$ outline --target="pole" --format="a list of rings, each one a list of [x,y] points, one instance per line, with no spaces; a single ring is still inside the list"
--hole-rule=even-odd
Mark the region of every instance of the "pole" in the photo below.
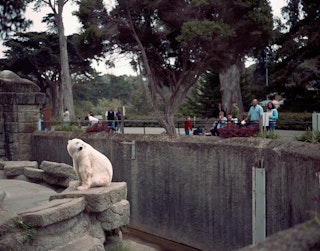
[[[268,86],[268,66],[266,64],[266,86]]]
[[[265,240],[266,236],[266,204],[265,181],[265,170],[263,167],[263,160],[259,160],[252,168],[252,239],[253,245],[261,241]]]

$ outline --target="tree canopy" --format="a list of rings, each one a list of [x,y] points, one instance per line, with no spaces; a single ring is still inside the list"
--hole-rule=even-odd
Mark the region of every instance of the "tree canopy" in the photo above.
[[[0,0],[0,38],[4,38],[13,33],[25,30],[31,23],[32,22],[24,17],[24,13],[26,9],[26,5],[31,2],[33,1],[31,0]]]
[[[301,107],[301,111],[308,110],[313,111],[319,104],[319,96],[315,90],[320,89],[320,10],[320,2],[316,0],[290,0],[282,10],[283,15],[285,19],[284,23],[279,22],[275,43],[276,49],[273,55],[274,63],[271,74],[272,88],[276,89],[279,93],[283,92],[289,100],[293,101],[290,105],[297,111]],[[298,104],[295,107],[294,103]]]
[[[57,34],[51,34],[44,32],[29,32],[27,33],[19,33],[14,37],[6,41],[5,44],[8,49],[4,52],[6,57],[7,58],[1,60],[1,68],[11,70],[36,82],[40,87],[43,92],[47,93],[49,98],[48,100],[52,107],[56,116],[59,116],[58,110],[60,110],[58,100],[59,92],[57,91],[61,85],[61,76],[59,52],[59,39]],[[89,61],[84,59],[79,55],[75,46],[76,37],[77,35],[68,36],[68,49],[70,61],[70,70],[75,82],[83,81],[87,81],[94,73]]]
[[[82,44],[90,46],[97,44],[104,51],[117,51],[121,53],[130,53],[135,56],[137,63],[141,64],[144,75],[147,79],[154,111],[160,122],[169,134],[175,134],[174,115],[190,89],[198,80],[201,75],[207,68],[212,67],[218,70],[223,69],[233,64],[235,60],[249,53],[253,53],[259,47],[267,43],[270,36],[272,25],[271,9],[267,1],[230,1],[197,0],[187,1],[180,0],[174,2],[167,0],[157,1],[119,0],[114,9],[109,12],[102,8],[91,14],[89,10],[94,9],[94,6],[103,6],[101,0],[81,0],[78,15],[83,25],[84,31]]]

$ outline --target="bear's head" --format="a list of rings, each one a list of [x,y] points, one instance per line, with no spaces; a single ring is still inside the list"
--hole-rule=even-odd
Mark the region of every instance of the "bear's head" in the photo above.
[[[86,143],[80,139],[75,138],[71,140],[68,140],[67,149],[68,152],[71,157],[72,157],[76,154],[83,150],[86,146]]]

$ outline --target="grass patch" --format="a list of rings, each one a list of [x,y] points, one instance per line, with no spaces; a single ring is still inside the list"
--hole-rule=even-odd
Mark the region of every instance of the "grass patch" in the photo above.
[[[307,129],[302,135],[298,136],[295,137],[295,140],[305,142],[316,143],[320,143],[320,132],[315,133],[315,135],[313,135],[313,133],[311,129]]]

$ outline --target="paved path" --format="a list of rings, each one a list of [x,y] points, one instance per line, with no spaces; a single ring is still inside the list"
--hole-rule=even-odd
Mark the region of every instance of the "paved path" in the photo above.
[[[144,127],[146,128],[140,127],[125,127],[124,129],[124,133],[143,134],[160,134],[165,133],[165,130],[163,128],[155,127]],[[275,132],[280,135],[280,139],[286,139],[293,140],[295,137],[304,133],[304,131],[286,130],[276,130]],[[184,135],[184,129],[180,128],[179,130],[177,127],[177,134],[180,135]]]

